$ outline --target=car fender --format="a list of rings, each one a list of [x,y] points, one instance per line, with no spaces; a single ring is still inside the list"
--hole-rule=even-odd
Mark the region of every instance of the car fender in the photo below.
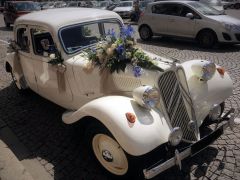
[[[22,76],[23,78],[23,73],[19,58],[18,53],[16,52],[10,52],[12,53],[7,53],[5,64],[6,68],[6,71],[9,72],[9,70],[7,66],[10,66],[12,73],[14,73],[15,76],[17,81],[16,83],[19,83],[21,78]]]
[[[214,104],[219,104],[225,101],[228,97],[232,95],[233,86],[232,81],[228,73],[226,71],[223,76],[216,70],[215,74],[214,75],[210,80],[206,81],[201,81],[194,73],[191,67],[194,64],[198,61],[203,61],[201,60],[193,60],[182,63],[182,68],[183,66],[186,76],[190,94],[193,102],[195,111],[196,113],[196,117],[199,123],[202,122],[209,113],[210,109],[212,108]],[[219,67],[218,65],[215,66]]]
[[[70,124],[79,121],[83,118],[87,116],[91,116],[98,120],[111,132],[114,137],[119,143],[124,150],[129,154],[136,156],[142,155],[147,153],[154,149],[160,145],[168,141],[168,136],[170,132],[170,129],[168,124],[162,113],[153,110],[149,110],[140,106],[131,98],[126,97],[122,96],[107,96],[92,101],[88,103],[76,111],[74,112],[67,112],[63,114],[62,118],[65,123]],[[134,113],[136,117],[135,123],[131,123],[127,121],[126,114],[128,112]]]

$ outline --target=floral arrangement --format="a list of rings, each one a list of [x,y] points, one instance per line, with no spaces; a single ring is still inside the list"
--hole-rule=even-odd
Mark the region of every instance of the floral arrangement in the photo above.
[[[141,49],[137,48],[134,38],[133,39],[134,32],[133,28],[129,25],[122,28],[120,32],[119,38],[117,38],[114,29],[109,29],[107,35],[104,41],[99,41],[95,48],[90,48],[84,51],[84,55],[86,55],[89,61],[88,68],[94,68],[95,66],[99,66],[100,70],[108,69],[111,73],[115,72],[119,72],[121,69],[123,72],[128,64],[132,65],[135,77],[140,77],[143,72],[143,68],[153,70],[164,71],[154,63],[154,59],[152,59],[145,53]]]

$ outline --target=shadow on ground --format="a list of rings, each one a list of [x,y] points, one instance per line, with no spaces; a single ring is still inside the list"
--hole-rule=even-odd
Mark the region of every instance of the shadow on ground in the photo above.
[[[196,41],[181,39],[174,38],[168,37],[153,37],[151,40],[147,41],[142,41],[141,39],[137,39],[137,42],[143,44],[157,46],[159,46],[167,48],[171,48],[181,50],[190,50],[204,52],[223,53],[239,52],[240,50],[240,44],[235,45],[233,44],[218,44],[211,49],[211,48],[209,49],[201,48]]]
[[[37,158],[42,165],[47,169],[50,174],[54,175],[54,179],[59,180],[59,179],[70,180],[78,179],[87,180],[93,180],[112,179],[106,176],[102,169],[95,163],[91,157],[89,157],[83,143],[83,137],[81,131],[76,126],[66,125],[61,121],[61,115],[66,110],[48,101],[31,91],[27,91],[26,93],[18,93],[13,84],[0,91],[0,116],[16,135],[23,144],[28,148],[31,153],[30,158]],[[196,166],[193,173],[196,178],[203,177],[207,170],[206,167],[217,155],[217,150],[214,148],[207,148],[205,151],[191,159],[187,159],[183,164],[183,171],[180,172],[177,167],[172,168],[153,180],[164,179],[168,180],[171,179],[178,180],[186,179],[186,180],[190,179],[190,173],[192,170],[192,165]],[[48,162],[49,162],[54,166],[52,168]]]

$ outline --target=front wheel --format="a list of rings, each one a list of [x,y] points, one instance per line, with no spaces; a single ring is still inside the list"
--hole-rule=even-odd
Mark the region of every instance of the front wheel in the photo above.
[[[201,47],[206,48],[211,48],[216,44],[217,40],[216,34],[214,32],[208,30],[200,32],[200,34],[198,36],[198,41]]]
[[[129,155],[125,152],[121,146],[111,134],[104,126],[97,124],[92,124],[94,125],[90,125],[86,132],[87,143],[86,145],[88,146],[89,150],[88,152],[92,152],[92,153],[95,157],[95,158],[105,170],[107,170],[109,176],[114,176],[114,178],[127,179],[125,178],[131,177],[136,175],[136,167],[132,168],[133,167],[130,162]]]
[[[151,29],[147,26],[142,26],[139,30],[139,34],[141,39],[145,41],[150,40],[152,37],[152,33]]]

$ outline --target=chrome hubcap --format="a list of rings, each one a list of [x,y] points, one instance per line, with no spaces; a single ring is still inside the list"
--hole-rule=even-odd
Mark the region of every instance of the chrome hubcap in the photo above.
[[[93,151],[96,157],[103,167],[113,174],[118,175],[123,175],[127,173],[128,169],[128,161],[126,156],[123,150],[119,144],[112,138],[107,135],[103,134],[96,134],[93,138],[92,143]]]

